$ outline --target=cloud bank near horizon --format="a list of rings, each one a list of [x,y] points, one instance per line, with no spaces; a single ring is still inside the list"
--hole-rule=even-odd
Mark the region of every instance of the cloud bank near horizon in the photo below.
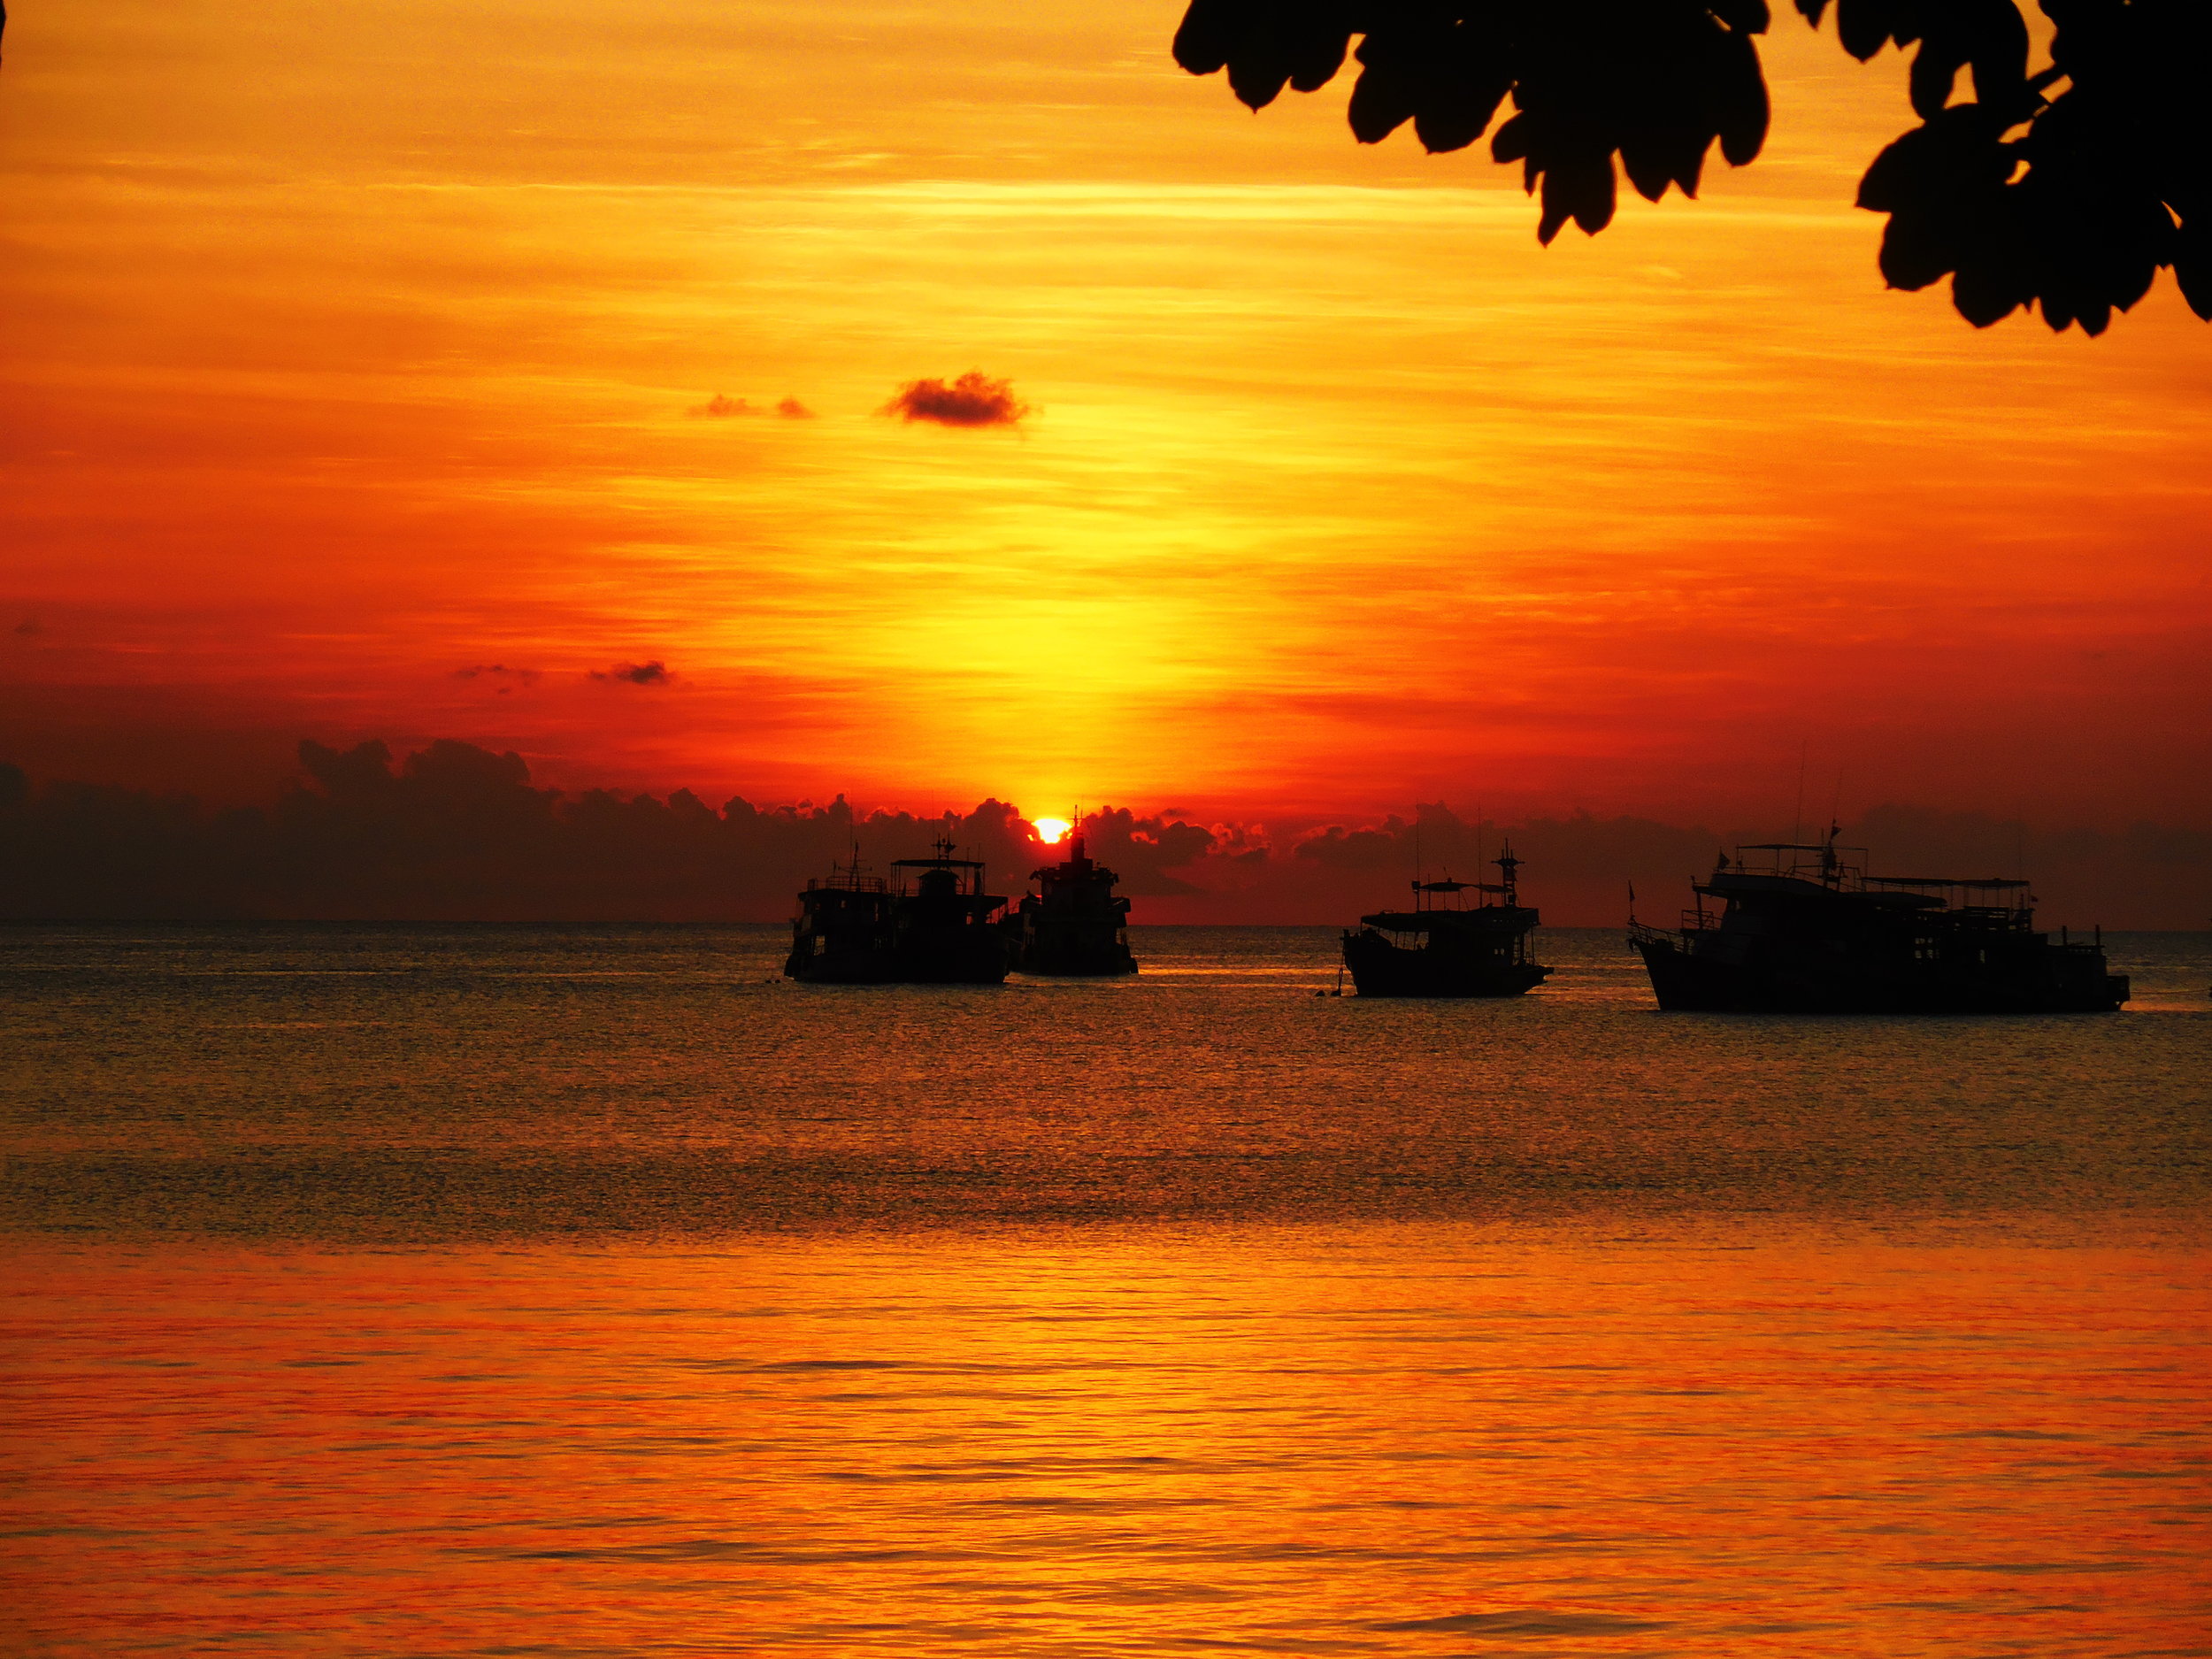
[[[845,799],[762,806],[738,795],[717,809],[687,788],[662,795],[541,787],[520,756],[443,739],[399,758],[380,740],[342,749],[309,741],[298,746],[303,773],[270,808],[205,809],[188,795],[51,780],[35,787],[20,768],[0,764],[0,918],[487,921],[777,921],[787,915],[795,891],[852,852],[880,870],[947,834],[988,866],[993,891],[1018,894],[1029,870],[1064,855],[1036,841],[1018,804],[990,797],[965,811],[864,810]],[[1736,831],[1584,813],[1476,824],[1438,803],[1370,822],[1194,823],[1179,813],[1106,806],[1082,816],[1091,855],[1118,872],[1141,922],[1344,923],[1397,895],[1416,871],[1474,876],[1509,836],[1524,863],[1524,892],[1554,926],[1607,926],[1621,920],[1632,880],[1650,918],[1669,915],[1719,849],[1778,833],[1773,825]],[[2140,824],[2124,831],[2037,831],[1985,816],[1889,804],[1847,826],[1847,840],[1872,846],[1882,866],[1962,874],[2032,873],[2047,925],[2193,928],[2212,907],[2212,833]]]

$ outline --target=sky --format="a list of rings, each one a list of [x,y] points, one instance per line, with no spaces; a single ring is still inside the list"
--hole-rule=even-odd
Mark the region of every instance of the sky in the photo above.
[[[1896,53],[1862,66],[1789,15],[1764,42],[1777,120],[1762,159],[1543,250],[1516,168],[1348,134],[1348,77],[1255,114],[1170,62],[1172,0],[1046,11],[990,0],[27,0],[9,19],[0,111],[0,755],[32,773],[263,799],[308,739],[514,749],[541,784],[863,803],[928,813],[995,796],[1038,815],[1089,803],[1235,819],[1367,818],[1444,800],[1466,815],[1632,813],[1665,822],[1785,821],[1804,776],[1847,816],[1885,802],[2055,826],[2212,825],[2207,745],[2212,336],[2164,278],[2101,340],[2019,318],[1976,332],[1939,293],[1886,292],[1873,265],[1883,221],[1850,205],[1865,162],[1911,121]],[[903,388],[974,373],[1006,385],[1002,420],[918,419]]]

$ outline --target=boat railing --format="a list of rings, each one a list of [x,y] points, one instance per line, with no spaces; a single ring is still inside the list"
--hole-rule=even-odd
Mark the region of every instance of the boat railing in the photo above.
[[[1984,925],[2018,930],[2032,929],[2033,913],[2031,909],[2007,905],[1970,905],[1958,906],[1948,913]]]
[[[1868,887],[1880,891],[1916,892],[1934,895],[1947,907],[1956,909],[2025,909],[2016,899],[2007,902],[1975,904],[1969,895],[1974,894],[2024,894],[2031,885],[2025,879],[1999,878],[1872,876],[1867,878]]]
[[[807,892],[828,891],[881,894],[888,892],[886,879],[879,877],[841,875],[831,879],[808,878]]]
[[[1839,846],[1832,841],[1821,843],[1774,843],[1738,845],[1732,864],[1723,863],[1722,871],[1744,875],[1787,878],[1814,882],[1847,891],[1856,891],[1866,884],[1864,849]],[[1844,854],[1859,854],[1857,862],[1845,858]]]

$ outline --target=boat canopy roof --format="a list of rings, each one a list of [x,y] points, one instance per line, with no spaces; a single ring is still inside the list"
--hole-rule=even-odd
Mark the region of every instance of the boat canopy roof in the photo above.
[[[2025,879],[1993,878],[1977,879],[1944,878],[1870,877],[1870,880],[1894,887],[1929,889],[1955,888],[1990,891],[2025,888],[2031,884]]]
[[[897,867],[958,868],[979,871],[985,867],[981,861],[964,860],[941,856],[906,858],[891,860],[892,864]]]

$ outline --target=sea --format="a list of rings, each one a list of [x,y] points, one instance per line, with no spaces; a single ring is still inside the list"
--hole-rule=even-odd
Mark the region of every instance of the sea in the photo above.
[[[327,926],[0,928],[0,1651],[11,1655],[798,1655],[823,1659],[1113,1659],[1270,1654],[1452,1659],[1600,1655],[2212,1655],[2212,934],[2107,935],[2137,997],[2119,1014],[1956,1019],[1661,1014],[1617,932],[1542,932],[1550,981],[1525,999],[1414,1002],[1340,997],[1331,929],[1133,928],[1141,976],[979,987],[827,987],[782,980],[780,928]]]

